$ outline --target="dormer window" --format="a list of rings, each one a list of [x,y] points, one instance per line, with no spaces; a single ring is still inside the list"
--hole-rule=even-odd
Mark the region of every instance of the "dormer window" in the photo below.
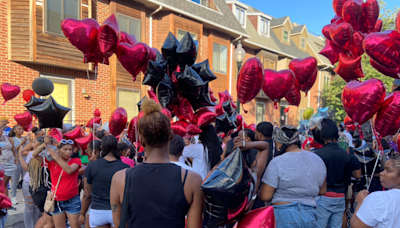
[[[261,17],[260,29],[260,33],[264,35],[269,36],[269,29],[270,23],[269,25],[269,20],[265,19],[266,18]]]
[[[235,16],[242,26],[245,26],[245,12],[246,12],[244,8],[237,6],[236,7]]]
[[[201,5],[206,6],[204,7],[209,7],[209,5],[208,0],[190,0]]]
[[[289,32],[287,30],[283,30],[283,41],[289,43]]]
[[[306,39],[302,37],[301,36],[300,42],[300,46],[302,49],[306,49]]]

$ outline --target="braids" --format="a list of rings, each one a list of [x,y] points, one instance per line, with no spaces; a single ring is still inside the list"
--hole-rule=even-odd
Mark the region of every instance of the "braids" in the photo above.
[[[28,166],[28,171],[30,179],[30,187],[31,187],[33,192],[35,192],[39,188],[41,184],[44,184],[44,181],[42,177],[42,170],[44,169],[42,166],[41,162],[33,158],[32,158],[29,163]]]

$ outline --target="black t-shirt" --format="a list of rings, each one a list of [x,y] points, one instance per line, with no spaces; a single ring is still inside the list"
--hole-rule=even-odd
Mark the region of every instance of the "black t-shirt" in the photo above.
[[[88,184],[92,184],[92,190],[91,194],[92,198],[91,208],[98,210],[111,210],[110,201],[110,188],[113,175],[118,171],[130,167],[125,164],[120,160],[108,161],[103,158],[100,158],[97,160],[89,163],[87,168],[85,171],[85,175]]]
[[[351,167],[351,159],[350,155],[346,151],[339,147],[338,143],[329,143],[322,148],[316,151],[315,154],[319,155],[324,162],[327,168],[327,191],[330,192],[341,193],[345,193],[347,187],[347,183],[349,178]]]
[[[256,155],[258,154],[258,150],[256,149],[251,148],[251,149],[244,151],[242,151],[242,153],[248,167],[250,168],[252,164],[256,159]]]
[[[357,157],[353,154],[349,154],[351,159],[350,164],[349,172],[346,182],[347,180],[347,184],[348,186],[351,182],[351,178],[353,173],[353,171],[358,170],[362,169],[361,168],[361,164]]]

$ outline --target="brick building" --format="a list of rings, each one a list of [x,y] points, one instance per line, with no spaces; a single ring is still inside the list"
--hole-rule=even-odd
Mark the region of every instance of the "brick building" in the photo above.
[[[303,110],[309,106],[317,108],[320,102],[319,96],[325,82],[330,80],[330,74],[333,68],[327,59],[317,54],[324,45],[324,40],[309,33],[305,25],[300,26],[291,22],[289,17],[276,19],[268,15],[238,1],[210,0],[72,0],[5,0],[0,3],[1,18],[0,25],[2,32],[0,36],[0,83],[6,82],[19,85],[21,90],[30,89],[32,81],[38,77],[47,77],[54,82],[55,90],[52,95],[60,104],[70,107],[71,111],[66,118],[68,122],[89,120],[94,106],[101,110],[103,117],[107,117],[116,107],[125,107],[130,119],[138,112],[136,104],[146,93],[146,87],[141,85],[142,75],[138,75],[136,82],[132,83],[132,76],[121,66],[115,55],[111,57],[109,65],[99,64],[98,78],[94,81],[93,65],[83,63],[83,54],[69,43],[60,30],[60,21],[65,18],[72,17],[80,19],[95,18],[100,24],[112,14],[116,15],[121,30],[136,36],[138,40],[160,50],[166,36],[171,31],[179,40],[187,32],[191,33],[192,37],[199,42],[198,62],[209,59],[210,65],[218,79],[210,83],[211,89],[216,93],[228,89],[236,101],[236,87],[237,67],[232,55],[237,43],[240,39],[246,51],[246,58],[257,56],[263,63],[265,68],[278,70],[287,69],[290,59],[314,56],[318,61],[319,72],[316,84],[309,93],[308,97],[303,97],[299,108],[292,106],[288,116],[281,114],[288,105],[285,100],[281,101],[279,110],[275,110],[271,101],[262,92],[250,103],[243,105],[248,112],[243,114],[247,123],[253,123],[265,120],[296,125]],[[14,115],[24,111],[22,95],[1,107],[2,113],[12,119]],[[84,98],[87,93],[92,99]]]

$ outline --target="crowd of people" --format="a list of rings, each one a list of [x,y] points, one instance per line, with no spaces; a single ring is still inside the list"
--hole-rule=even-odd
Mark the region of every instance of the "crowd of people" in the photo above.
[[[141,147],[137,148],[122,135],[117,139],[102,128],[95,132],[97,139],[88,144],[87,150],[83,151],[72,140],[52,138],[41,129],[35,128],[26,133],[20,125],[15,125],[6,136],[3,131],[9,127],[7,118],[0,118],[0,192],[10,197],[13,204],[17,203],[16,197],[17,189],[22,189],[25,204],[24,221],[26,228],[43,227],[48,228],[77,227],[126,227],[202,227],[204,200],[201,184],[215,165],[239,148],[246,165],[257,174],[256,194],[248,210],[273,206],[277,228],[296,227],[352,227],[356,228],[373,227],[400,227],[400,158],[395,151],[383,156],[384,162],[374,170],[366,167],[376,162],[365,164],[365,155],[360,157],[356,148],[366,147],[372,149],[377,147],[374,138],[370,143],[356,133],[337,126],[335,122],[328,118],[322,119],[306,133],[302,133],[292,126],[279,127],[267,122],[258,123],[255,131],[244,129],[223,138],[219,137],[213,125],[202,127],[202,133],[197,137],[187,139],[172,133],[169,120],[161,111],[161,105],[148,98],[141,105],[144,115],[138,123],[138,136]],[[1,208],[0,228],[4,227],[10,208]],[[386,150],[396,144],[382,141]],[[224,226],[233,228],[235,224],[228,224]],[[7,188],[11,185],[11,195]]]

